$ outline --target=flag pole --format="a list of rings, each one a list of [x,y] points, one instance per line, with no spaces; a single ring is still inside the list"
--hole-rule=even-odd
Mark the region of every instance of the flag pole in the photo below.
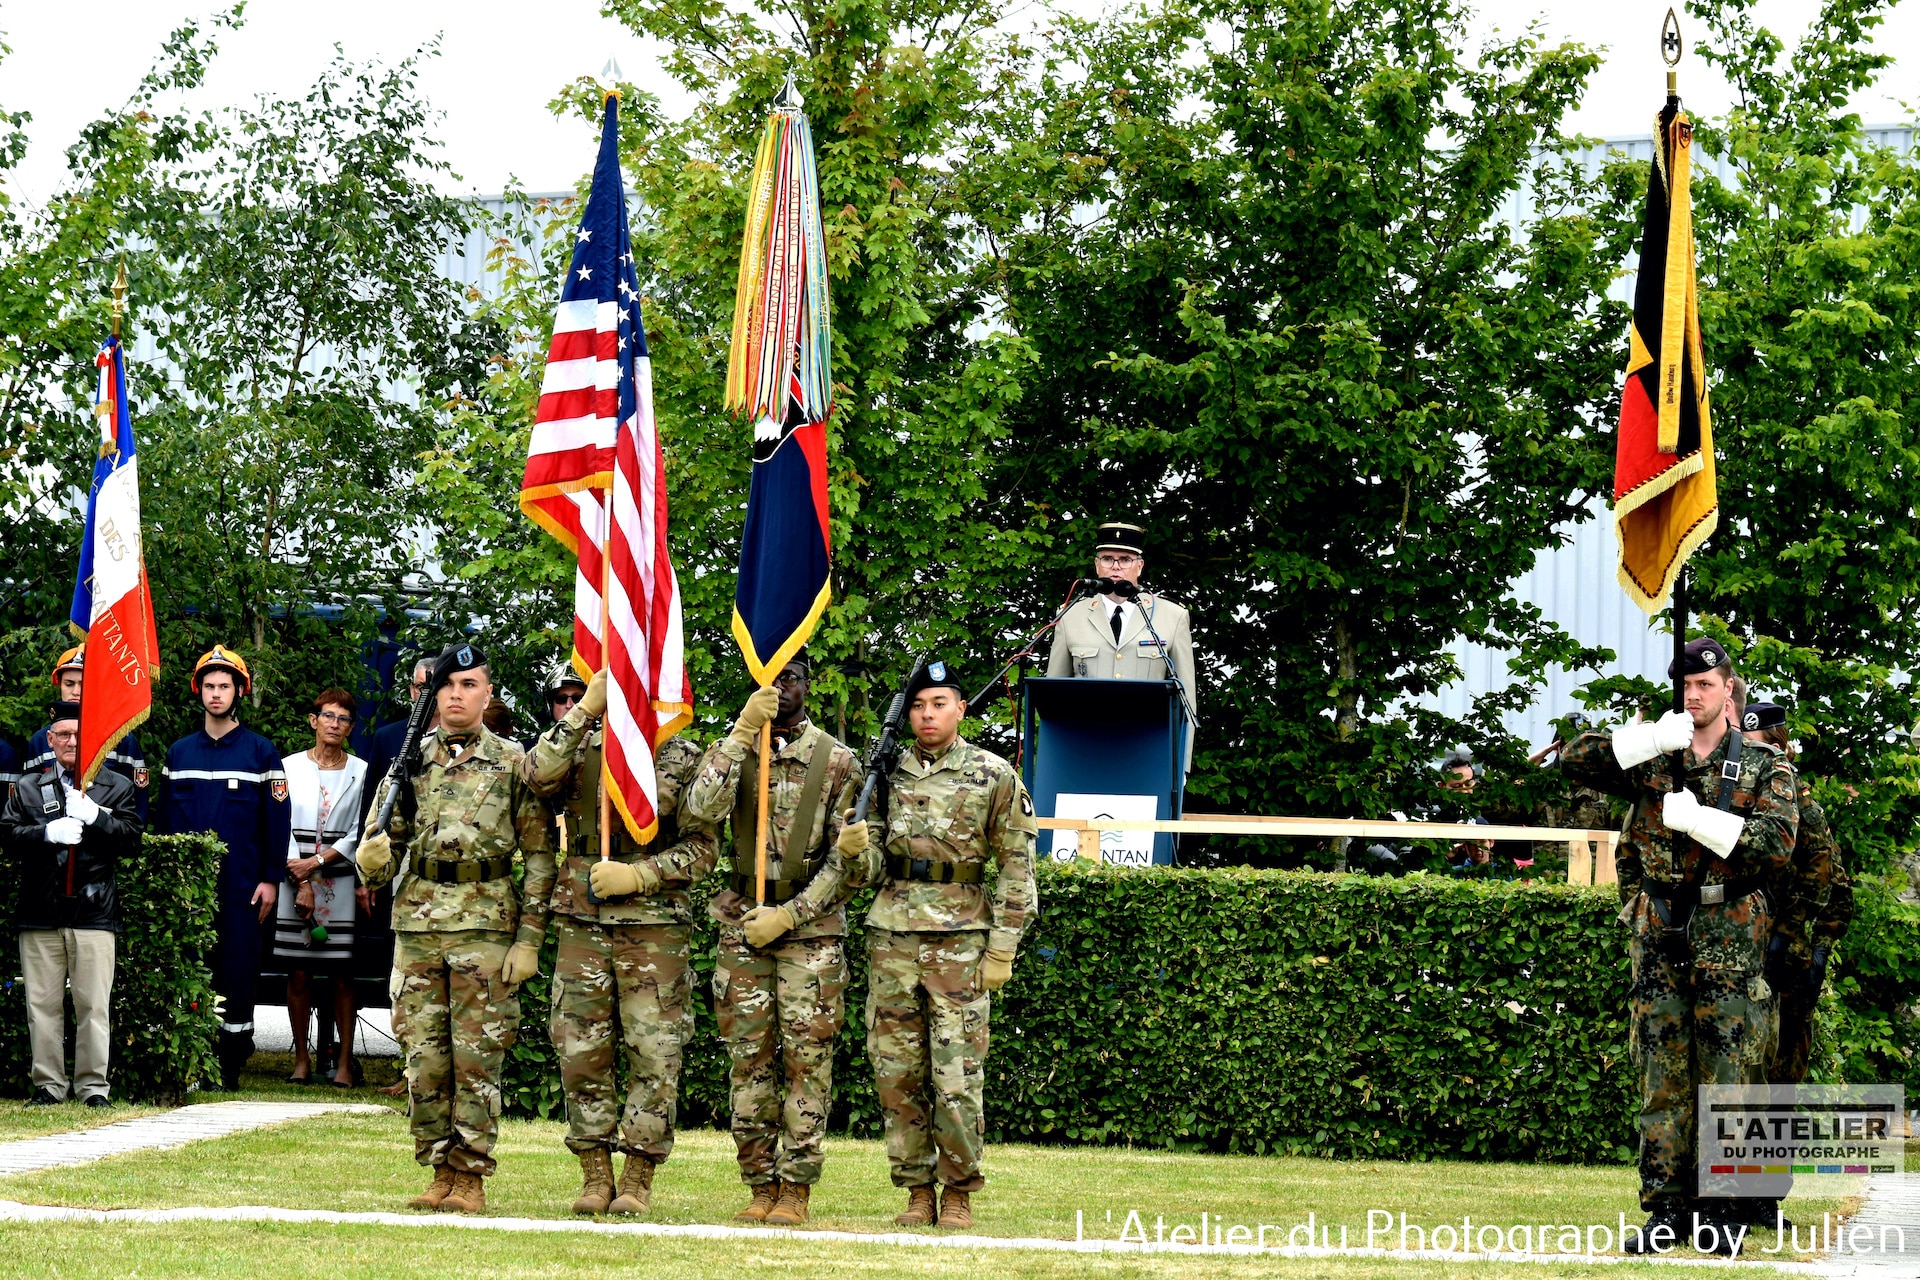
[[[603,711],[601,731],[602,740],[598,802],[599,856],[603,862],[611,858],[611,782],[608,749],[607,717]],[[610,606],[608,595],[610,576],[610,529],[603,532],[602,545],[601,616],[601,668],[611,686],[610,659]]]
[[[765,722],[760,726],[758,743],[759,761],[757,788],[757,834],[755,864],[755,905],[766,905],[767,852],[771,732],[771,722]]]
[[[1670,615],[1672,624],[1673,658],[1672,694],[1674,711],[1683,712],[1685,708],[1685,674],[1684,665],[1688,617],[1687,576],[1684,560],[1676,575],[1671,595]],[[1670,7],[1663,22],[1661,34],[1661,54],[1667,66],[1666,85],[1670,107],[1678,104],[1677,67],[1684,51],[1678,17],[1674,8]],[[1666,137],[1656,137],[1653,142],[1657,150],[1666,144]]]
[[[120,261],[115,281],[112,287],[113,299],[111,323],[112,336],[116,339],[121,339],[126,306],[126,296],[128,288],[128,277],[124,255]]]

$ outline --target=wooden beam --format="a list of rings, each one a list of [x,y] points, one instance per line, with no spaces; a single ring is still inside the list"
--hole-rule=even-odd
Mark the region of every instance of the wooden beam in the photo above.
[[[1191,815],[1178,821],[1058,818],[1037,818],[1037,824],[1043,830],[1153,832],[1299,837],[1344,836],[1377,840],[1510,840],[1567,843],[1576,838],[1599,842],[1615,836],[1613,832],[1559,828],[1447,823],[1222,815]]]

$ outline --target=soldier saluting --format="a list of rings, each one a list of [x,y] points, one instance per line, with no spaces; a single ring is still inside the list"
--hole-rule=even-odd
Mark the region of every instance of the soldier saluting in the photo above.
[[[1764,889],[1786,873],[1798,830],[1795,778],[1784,756],[1771,745],[1746,743],[1728,722],[1730,659],[1719,642],[1701,637],[1684,648],[1684,711],[1669,711],[1657,721],[1582,734],[1561,753],[1561,768],[1569,779],[1626,799],[1632,806],[1617,859],[1622,921],[1631,928],[1630,1030],[1642,1077],[1640,1144],[1641,1205],[1651,1217],[1627,1252],[1647,1253],[1691,1235],[1690,1210],[1716,1225],[1731,1217],[1725,1200],[1696,1201],[1696,1086],[1762,1083],[1773,996],[1762,972],[1771,923]],[[1684,763],[1676,777],[1675,752]],[[1653,1233],[1665,1227],[1664,1245]]]
[[[388,831],[377,829],[392,778],[383,781],[356,861],[371,888],[393,879],[392,838],[405,838],[409,855],[394,897],[393,1025],[405,1053],[416,1160],[434,1169],[434,1181],[409,1207],[472,1213],[485,1210],[484,1178],[494,1173],[503,1061],[517,1030],[520,1013],[517,987],[536,972],[555,875],[545,806],[520,776],[523,750],[485,729],[481,718],[494,693],[485,656],[476,645],[450,646],[437,660],[426,696],[437,699],[439,725],[420,742],[419,771],[406,781]],[[511,876],[516,851],[524,864],[523,884],[517,888]]]
[[[682,736],[670,737],[655,748],[657,831],[645,847],[634,842],[618,813],[612,814],[610,855],[602,860],[600,822],[606,674],[601,670],[586,684],[582,698],[537,740],[523,773],[534,790],[554,805],[565,825],[565,857],[551,895],[557,943],[550,1021],[568,1111],[567,1145],[580,1159],[584,1181],[573,1212],[639,1214],[649,1211],[654,1170],[673,1150],[683,1047],[692,1030],[690,956],[691,888],[710,873],[718,857],[713,827],[687,815],[681,796],[700,764],[701,750]],[[624,1107],[615,1089],[615,1025],[625,1048],[628,1084]],[[617,1148],[626,1156],[617,1187],[612,1179],[612,1151]]]
[[[1018,942],[1038,903],[1033,866],[1037,829],[1032,802],[1011,763],[957,736],[967,703],[957,679],[945,662],[923,664],[905,691],[915,741],[891,774],[887,793],[882,880],[866,919],[869,940],[868,1051],[874,1066],[893,1183],[910,1190],[908,1206],[894,1221],[903,1226],[927,1226],[936,1219],[935,1183],[945,1187],[936,1213],[940,1227],[971,1226],[970,1194],[982,1189],[984,1064],[988,1053],[990,994],[1010,980]],[[851,867],[867,845],[866,822],[850,824],[840,846]]]
[[[792,1225],[808,1220],[810,1189],[822,1177],[824,1134],[831,1107],[833,1044],[844,1018],[846,902],[852,891],[844,859],[837,851],[859,781],[859,762],[850,750],[809,720],[805,710],[811,669],[803,653],[785,664],[772,686],[753,693],[729,735],[708,751],[686,797],[693,814],[715,824],[731,820],[734,867],[727,886],[710,902],[709,913],[720,925],[712,989],[720,1034],[729,1051],[732,1125],[741,1175],[753,1195],[737,1220]],[[755,903],[758,779],[763,767],[769,780],[766,901]],[[758,728],[771,714],[770,763],[759,760]]]

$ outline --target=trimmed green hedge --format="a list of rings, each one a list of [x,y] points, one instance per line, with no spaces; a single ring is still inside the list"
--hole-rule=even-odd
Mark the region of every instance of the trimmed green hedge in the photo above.
[[[190,1084],[216,1075],[214,1047],[218,1022],[208,960],[214,945],[217,872],[223,849],[211,835],[167,836],[144,835],[140,859],[123,861],[116,873],[124,930],[118,942],[111,1019],[112,1045],[109,1072],[115,1098],[176,1104],[182,1101]],[[0,989],[0,1079],[9,1093],[27,1092],[30,1060],[23,984],[18,977],[19,953],[13,922],[19,872],[12,858],[0,858],[0,961],[8,978]]]
[[[993,1140],[1139,1144],[1159,1147],[1422,1159],[1440,1157],[1608,1162],[1632,1158],[1638,1100],[1623,1016],[1629,964],[1614,890],[1417,876],[1395,879],[1244,869],[1100,870],[1042,865],[1040,919],[1022,946],[1014,980],[995,1000],[987,1101]],[[1913,1071],[1913,1019],[1895,1012],[1920,994],[1920,912],[1874,881],[1860,886],[1861,920],[1830,986],[1823,1075],[1899,1080]],[[704,920],[695,930],[695,1033],[686,1051],[681,1124],[726,1123],[726,1064],[711,1010],[713,930]],[[849,1014],[836,1051],[835,1128],[877,1135],[880,1117],[864,1047],[865,943],[857,926],[849,941]],[[548,988],[543,976],[524,991],[522,1033],[509,1065],[508,1105],[520,1114],[563,1115],[553,1051],[546,1035]]]

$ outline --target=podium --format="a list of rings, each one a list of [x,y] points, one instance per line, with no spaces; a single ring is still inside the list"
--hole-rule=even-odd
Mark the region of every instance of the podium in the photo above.
[[[1022,681],[1023,776],[1038,815],[1044,817],[1170,820],[1182,815],[1188,724],[1178,684],[1171,680],[1126,680],[1042,677]],[[1109,832],[1102,839],[1103,862],[1119,865],[1171,864],[1174,856],[1173,834]],[[1072,858],[1076,832],[1043,832],[1037,857]],[[1054,840],[1061,836],[1066,853],[1056,853]]]

